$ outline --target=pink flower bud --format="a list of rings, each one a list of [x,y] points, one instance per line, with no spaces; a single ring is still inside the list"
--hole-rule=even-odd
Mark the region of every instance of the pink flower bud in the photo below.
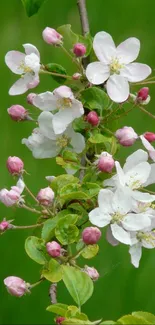
[[[4,279],[4,283],[9,293],[14,296],[19,297],[23,296],[28,290],[28,287],[24,280],[18,277],[14,276],[10,276]]]
[[[72,79],[75,80],[79,80],[80,79],[82,75],[79,73],[75,73],[72,75]]]
[[[23,106],[19,105],[15,105],[11,106],[11,107],[7,109],[7,111],[10,116],[12,120],[17,121],[22,121],[27,119],[28,113],[26,109]]]
[[[37,196],[37,198],[40,204],[47,206],[51,204],[52,203],[54,198],[54,194],[53,190],[49,187],[47,187],[45,188],[40,190]]]
[[[80,43],[76,43],[73,48],[73,53],[77,56],[75,57],[80,57],[84,56],[86,52],[86,48],[84,44]]]
[[[96,163],[97,163],[97,165],[98,169],[102,172],[111,173],[111,172],[115,165],[115,162],[112,156],[111,154],[110,156],[110,154],[106,152],[102,152],[100,156],[99,157],[99,158]]]
[[[53,93],[54,93],[54,94],[58,99],[61,98],[59,99],[63,98],[74,99],[74,96],[72,91],[70,87],[63,85],[55,89]]]
[[[22,173],[24,166],[24,165],[23,161],[19,158],[15,156],[13,157],[10,156],[7,161],[6,166],[7,164],[7,168],[10,173],[10,174],[14,175],[18,175]]]
[[[138,91],[137,98],[138,99],[140,99],[140,101],[143,101],[147,100],[147,99],[149,95],[149,88],[148,87],[144,87],[142,88]]]
[[[63,324],[63,322],[65,319],[65,317],[58,316],[55,321],[56,321],[56,324],[59,325]]]
[[[88,227],[84,229],[82,233],[82,238],[84,243],[88,245],[91,244],[89,245],[96,244],[98,242],[101,236],[101,231],[96,227]]]
[[[137,135],[132,127],[128,127],[126,126],[122,128],[117,130],[115,134],[116,138],[117,138],[119,143],[124,146],[132,146],[138,138],[138,135]]]
[[[33,101],[36,96],[36,94],[34,93],[30,93],[29,95],[28,93],[27,99],[27,103],[31,105],[33,105]]]
[[[46,244],[46,248],[49,255],[53,257],[57,257],[60,256],[61,252],[61,246],[55,241],[51,241],[53,242],[49,242]]]
[[[0,200],[4,205],[8,207],[12,206],[17,203],[20,198],[20,194],[19,189],[15,186],[13,186],[11,190],[8,191],[7,189],[2,189],[0,192]]]
[[[47,44],[56,45],[61,45],[62,43],[63,36],[56,31],[55,29],[48,27],[46,27],[43,31],[42,35],[44,40]]]
[[[4,222],[3,220],[0,224],[0,231],[3,232],[9,228],[10,228],[10,223],[4,220]]]
[[[88,274],[89,277],[94,281],[98,280],[99,276],[99,274],[97,270],[93,267],[85,266],[84,271],[87,275]]]
[[[144,135],[145,139],[149,141],[150,142],[151,142],[155,141],[155,133],[149,132],[145,132]]]
[[[89,112],[86,118],[88,122],[89,123],[93,126],[95,126],[99,124],[99,118],[96,112],[94,111],[90,111],[92,112]]]

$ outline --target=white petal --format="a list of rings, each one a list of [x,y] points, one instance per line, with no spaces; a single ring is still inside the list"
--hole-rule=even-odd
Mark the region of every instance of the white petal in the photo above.
[[[104,216],[104,212],[106,214],[110,214],[114,212],[112,205],[112,201],[113,201],[114,194],[111,190],[107,189],[102,189],[99,191],[98,200],[99,207],[103,214]]]
[[[80,117],[84,114],[84,109],[82,104],[79,100],[73,99],[72,101],[71,112],[72,116],[73,114],[74,119]]]
[[[125,77],[128,81],[133,82],[137,82],[141,81],[145,79],[150,75],[152,71],[150,67],[148,65],[139,63],[133,63],[126,65],[122,70],[121,68],[121,73],[120,71],[121,76]]]
[[[44,136],[50,139],[56,140],[56,136],[53,129],[53,123],[52,125],[53,118],[53,114],[49,112],[43,112],[39,115],[38,120],[39,126],[41,131]]]
[[[22,53],[18,51],[10,51],[6,54],[5,58],[5,62],[6,64],[13,73],[18,74],[19,74],[19,75],[23,73],[23,68],[21,66],[22,62],[23,64],[25,60],[25,54]]]
[[[67,98],[74,99],[74,95],[71,89],[72,88],[67,87],[69,86],[61,85],[63,86],[60,86],[53,91],[54,95],[59,99],[63,98]]]
[[[111,227],[109,226],[106,233],[106,238],[109,243],[113,246],[117,246],[119,243],[113,236],[112,234]]]
[[[103,64],[104,63],[98,62],[93,62],[88,65],[86,69],[86,76],[87,78],[92,84],[99,85],[105,82],[108,78],[110,74],[110,70],[108,66]]]
[[[132,196],[135,200],[146,203],[153,202],[155,199],[155,195],[151,195],[151,194],[138,191],[132,191]]]
[[[119,226],[115,223],[113,224],[111,224],[111,230],[113,235],[116,239],[117,240],[122,243],[129,245],[131,244],[131,241],[130,234],[121,227]]]
[[[92,224],[97,226],[100,227],[104,227],[110,223],[111,219],[110,215],[106,214],[108,215],[102,213],[99,208],[96,208],[92,210],[89,214],[89,219]]]
[[[55,134],[61,134],[65,131],[68,126],[74,119],[74,118],[71,112],[71,108],[64,108],[66,109],[59,110],[53,117],[53,127]]]
[[[127,172],[125,176],[126,178],[126,185],[127,183],[129,187],[132,187],[132,189],[136,189],[140,187],[146,182],[148,178],[151,171],[151,167],[149,163],[147,162],[141,162],[141,163],[137,165]]]
[[[135,214],[131,213],[124,217],[124,218],[122,222],[123,227],[127,230],[131,231],[135,231],[142,230],[146,227],[149,227],[151,224],[151,219],[145,214]]]
[[[28,44],[23,44],[23,46],[25,50],[26,55],[30,55],[31,53],[35,53],[38,57],[40,60],[40,54],[38,50],[34,45],[27,43]]]
[[[142,255],[142,248],[140,243],[138,243],[130,247],[129,252],[131,256],[131,263],[137,268],[139,267],[139,263]]]
[[[145,188],[147,186],[155,183],[155,163],[150,165],[151,167],[151,171],[147,180],[143,185]]]
[[[120,187],[119,189],[118,187],[114,195],[112,205],[116,213],[121,213],[119,214],[124,215],[126,214],[131,210],[132,206],[132,200],[130,196],[124,191],[124,187]]]
[[[116,48],[113,40],[110,34],[107,33],[103,31],[104,32],[99,32],[95,35],[93,43],[93,47],[96,55],[99,60],[105,64],[109,64],[112,57],[116,56]]]
[[[123,170],[125,173],[129,170],[133,168],[135,166],[142,162],[146,162],[148,160],[148,156],[147,152],[146,152],[141,149],[139,149],[129,156],[128,157],[126,160],[126,162],[123,168]]]
[[[125,186],[125,176],[122,168],[121,167],[119,162],[117,161],[115,161],[115,165],[117,173],[118,180],[121,186]]]
[[[117,57],[119,57],[120,62],[126,64],[127,64],[134,61],[138,56],[140,49],[140,41],[136,38],[133,37],[129,38],[120,44],[117,48]]]
[[[121,103],[127,100],[129,96],[129,85],[127,80],[123,77],[121,75],[113,74],[109,79],[107,82],[107,92],[109,96],[114,102]]]
[[[70,143],[73,148],[73,149],[76,153],[80,153],[84,150],[85,146],[85,139],[83,135],[79,133],[77,133],[73,131],[72,134],[71,141]]]
[[[28,84],[33,80],[34,76],[30,74],[25,74],[25,75],[15,82],[12,87],[11,87],[9,91],[9,95],[19,95],[25,93],[29,88],[28,89]]]
[[[39,108],[44,111],[49,111],[56,110],[57,108],[57,100],[53,94],[53,93],[48,91],[44,93],[42,93],[40,94],[35,96],[33,100],[33,105]]]
[[[150,158],[154,161],[155,161],[155,148],[150,144],[148,140],[147,141],[143,135],[140,136],[140,137],[143,144],[146,149],[148,150]]]
[[[20,178],[17,183],[16,186],[19,188],[20,194],[24,191],[25,185],[24,181]]]

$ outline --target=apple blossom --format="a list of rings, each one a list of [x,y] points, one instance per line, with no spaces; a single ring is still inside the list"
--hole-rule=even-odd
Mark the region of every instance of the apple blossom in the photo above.
[[[6,163],[8,171],[10,172],[10,174],[14,175],[18,175],[22,173],[24,168],[24,164],[22,160],[18,157],[15,156],[13,157],[10,156],[7,160],[7,163]]]
[[[150,142],[154,142],[155,140],[155,133],[150,132],[146,132],[143,134],[146,140]]]
[[[86,119],[88,122],[89,123],[93,126],[97,126],[98,125],[100,120],[99,121],[99,116],[98,115],[95,111],[91,111],[91,113],[90,111],[86,117]]]
[[[53,191],[50,187],[46,187],[46,188],[41,189],[38,194],[37,197],[38,200],[40,204],[47,206],[52,204],[55,195]]]
[[[10,276],[4,279],[4,283],[9,293],[14,296],[19,297],[23,296],[27,291],[28,293],[28,284],[26,284],[26,282],[22,279],[18,277],[14,276]]]
[[[86,52],[86,48],[84,44],[80,43],[76,43],[73,48],[73,53],[74,53],[76,57],[80,57],[84,56]]]
[[[132,146],[138,138],[138,136],[135,132],[133,128],[131,127],[124,126],[123,128],[117,130],[115,134],[116,138],[117,138],[119,143],[124,146]]]
[[[53,122],[52,124],[54,115],[52,113],[48,112],[42,112],[38,118],[39,128],[34,129],[34,130],[31,136],[27,139],[23,139],[22,142],[24,144],[32,151],[34,157],[40,159],[45,158],[49,158],[54,157],[60,153],[62,149],[66,148],[70,146],[72,147],[71,151],[73,151],[77,153],[81,153],[84,149],[85,148],[85,144],[84,137],[79,133],[74,132],[73,128],[70,125],[63,134],[59,134],[59,135],[54,133]]]
[[[17,183],[16,186],[12,186],[10,191],[4,188],[5,189],[0,190],[0,202],[1,202],[8,207],[12,206],[21,201],[23,201],[22,197],[21,199],[21,194],[23,191],[25,186],[24,182],[20,179]]]
[[[96,227],[88,227],[84,229],[82,233],[82,238],[84,243],[88,245],[91,245],[96,244],[99,240],[101,236],[101,231]]]
[[[53,242],[48,242],[46,245],[46,249],[49,255],[53,257],[59,257],[61,254],[61,246],[55,241],[51,241]]]
[[[147,78],[151,73],[151,69],[148,65],[144,64],[136,63],[132,63],[137,57],[139,53],[140,47],[140,41],[136,38],[132,37],[123,42],[117,47],[116,47],[112,38],[109,34],[103,31],[96,34],[94,38],[93,45],[94,50],[97,57],[100,62],[93,62],[88,65],[86,69],[86,77],[92,84],[99,85],[106,82],[106,86],[107,92],[110,98],[115,102],[121,103],[127,100],[129,96],[129,82],[139,82]]]
[[[100,171],[102,172],[111,173],[113,168],[114,168],[115,164],[115,162],[112,156],[113,155],[111,155],[107,152],[102,152],[98,157],[97,155],[98,159],[95,162],[95,163]]]
[[[146,138],[145,135],[141,135],[140,138],[142,142],[142,143],[144,146],[148,151],[150,157],[154,162],[155,160],[155,149]]]
[[[99,276],[99,274],[97,270],[93,267],[90,267],[86,265],[83,270],[84,270],[85,273],[88,274],[89,277],[94,281],[98,280]]]
[[[19,105],[15,105],[11,106],[11,107],[7,109],[7,111],[12,120],[17,121],[23,121],[27,119],[28,119],[28,112],[23,106]]]
[[[24,44],[23,46],[25,50],[25,54],[21,52],[17,51],[11,51],[6,54],[5,58],[5,62],[6,64],[12,72],[16,74],[21,75],[21,78],[17,81],[15,83],[10,89],[9,92],[10,95],[17,95],[25,93],[28,89],[36,87],[39,82],[40,59],[40,55],[39,52],[36,47],[31,44]]]
[[[56,31],[55,29],[48,27],[46,27],[43,31],[42,35],[44,40],[47,44],[54,45],[60,45],[64,42],[62,42],[63,36]]]
[[[81,102],[74,98],[74,96],[70,88],[66,86],[61,86],[57,88],[56,88],[53,93],[47,91],[47,92],[37,95],[36,96],[33,101],[34,106],[38,107],[39,108],[44,111],[53,111],[58,110],[58,112],[54,114],[52,122],[55,134],[59,134],[63,133],[71,122],[75,119],[83,115],[84,114],[84,110]]]

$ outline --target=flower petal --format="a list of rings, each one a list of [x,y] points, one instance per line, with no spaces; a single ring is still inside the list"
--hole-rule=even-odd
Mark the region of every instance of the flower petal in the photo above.
[[[28,84],[33,80],[34,76],[30,74],[25,74],[23,77],[16,81],[10,89],[9,91],[9,95],[19,95],[25,93],[29,88],[28,89]]]
[[[52,125],[53,118],[53,114],[49,112],[43,112],[39,115],[38,120],[39,126],[41,131],[44,136],[50,139],[55,140],[56,138],[56,136],[53,129],[53,123]]]
[[[142,142],[142,143],[147,150],[148,150],[150,158],[154,161],[155,161],[155,149],[143,135],[141,135],[140,138]]]
[[[103,31],[101,32],[99,32],[95,35],[93,43],[93,47],[96,55],[99,60],[100,61],[105,64],[109,64],[112,57],[116,56],[116,49],[115,44],[110,34],[107,33]]]
[[[115,223],[113,225],[112,223],[110,227],[111,227],[112,234],[116,240],[117,240],[122,243],[129,245],[131,244],[131,241],[130,234],[121,227]]]
[[[125,173],[129,170],[133,168],[135,166],[142,162],[146,162],[148,160],[148,156],[147,152],[141,149],[139,149],[129,156],[128,157],[126,160],[126,162],[123,168],[123,170]]]
[[[99,191],[98,200],[99,207],[103,215],[105,214],[103,213],[107,214],[110,214],[114,212],[112,205],[112,201],[113,201],[114,194],[111,190],[107,189],[102,189]]]
[[[127,214],[131,209],[132,207],[132,200],[131,196],[130,196],[124,191],[124,187],[118,187],[114,195],[112,205],[115,212],[120,214],[123,215]]]
[[[123,227],[127,230],[131,231],[135,231],[142,230],[147,227],[149,227],[151,224],[151,219],[145,214],[139,214],[129,213],[129,214],[125,216],[122,222]]]
[[[147,180],[143,185],[145,188],[147,186],[155,183],[155,163],[150,165],[151,167],[151,171]]]
[[[30,55],[31,53],[35,53],[38,57],[40,60],[40,54],[37,48],[33,45],[29,43],[25,44],[23,44],[23,46],[25,50],[26,55]]]
[[[49,111],[56,110],[57,108],[57,100],[53,94],[53,93],[48,91],[44,93],[42,93],[40,94],[35,96],[33,100],[33,105],[39,108],[44,111]]]
[[[74,129],[72,132],[71,141],[70,143],[73,148],[73,149],[76,153],[80,153],[84,150],[85,146],[85,139],[83,135],[79,133],[75,132],[74,133]]]
[[[89,214],[89,219],[92,224],[95,225],[99,227],[104,227],[110,223],[111,219],[110,215],[106,214],[108,215],[101,213],[101,212],[99,208],[96,208],[92,210]]]
[[[5,62],[6,64],[13,73],[18,74],[19,74],[19,75],[23,73],[23,69],[21,65],[23,62],[24,64],[25,58],[25,54],[18,51],[10,51],[6,54],[5,58]]]
[[[119,243],[113,236],[111,229],[111,227],[108,227],[106,234],[106,238],[109,243],[113,246],[117,246]]]
[[[122,168],[121,167],[119,162],[117,161],[115,161],[115,165],[117,173],[118,180],[121,186],[125,186],[125,176]]]
[[[147,162],[141,162],[140,164],[136,165],[125,174],[126,182],[127,185],[133,189],[136,189],[140,187],[146,182],[148,178],[151,171],[151,167],[149,163]]]
[[[131,256],[131,263],[137,268],[139,267],[139,263],[142,255],[142,248],[140,243],[138,243],[130,247],[129,252]]]
[[[53,116],[53,127],[55,134],[60,134],[64,132],[68,126],[75,118],[71,107],[67,108],[61,109]]]
[[[120,44],[117,48],[117,57],[119,57],[119,61],[122,63],[127,64],[134,61],[138,56],[140,49],[140,41],[136,38],[133,37],[129,38]]]
[[[152,71],[150,67],[148,65],[139,63],[133,63],[126,65],[120,72],[121,76],[125,77],[129,82],[139,82],[145,79],[150,75]]]
[[[123,102],[127,100],[129,96],[129,86],[128,82],[123,76],[115,74],[114,74],[110,76],[109,81],[108,79],[106,86],[107,84],[107,92],[110,98],[115,102],[119,103]]]
[[[132,191],[132,196],[135,200],[146,203],[153,202],[155,199],[155,195],[151,195],[151,194],[138,191]]]
[[[99,85],[105,82],[108,78],[110,74],[110,71],[108,66],[103,64],[104,63],[98,62],[93,62],[88,65],[86,69],[86,76],[87,78],[92,84]]]

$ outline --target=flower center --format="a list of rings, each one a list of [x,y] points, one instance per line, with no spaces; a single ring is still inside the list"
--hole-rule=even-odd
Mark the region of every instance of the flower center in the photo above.
[[[146,212],[149,207],[151,207],[151,203],[147,203],[139,202],[138,204],[138,208],[140,213],[145,212]]]
[[[56,141],[57,147],[58,145],[61,149],[62,148],[66,147],[69,141],[69,138],[65,135],[61,135],[63,136],[58,137]]]
[[[23,70],[24,73],[28,73],[33,71],[32,70],[30,67],[26,66],[24,62],[22,61],[19,67],[19,68]]]
[[[60,98],[62,99],[58,99],[57,102],[57,107],[58,109],[62,109],[69,108],[70,107],[71,109],[72,105],[72,102],[70,98]]]
[[[110,222],[114,223],[118,223],[122,221],[124,216],[125,215],[121,215],[121,214],[117,212],[117,213],[112,216],[112,221]]]
[[[110,74],[120,74],[120,69],[123,68],[123,64],[120,63],[118,58],[116,57],[114,58],[112,58],[110,65]]]
[[[147,233],[139,232],[137,234],[137,239],[141,241],[143,240],[147,243],[153,245],[151,246],[155,247],[155,231],[150,231],[152,232],[145,232]]]

